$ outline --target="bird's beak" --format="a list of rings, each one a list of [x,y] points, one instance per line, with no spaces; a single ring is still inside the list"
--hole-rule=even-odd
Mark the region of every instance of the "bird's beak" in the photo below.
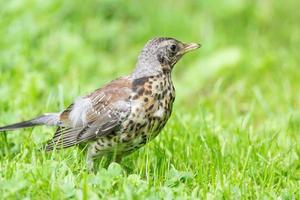
[[[197,49],[201,47],[201,45],[197,43],[185,43],[183,49],[179,52],[182,54],[184,54],[193,50]]]

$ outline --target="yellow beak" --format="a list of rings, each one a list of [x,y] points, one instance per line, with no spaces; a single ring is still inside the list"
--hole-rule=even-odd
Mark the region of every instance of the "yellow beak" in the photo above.
[[[197,49],[201,47],[201,45],[197,43],[186,43],[185,45],[184,43],[184,48],[182,49],[180,53],[183,54],[184,54],[193,50]]]

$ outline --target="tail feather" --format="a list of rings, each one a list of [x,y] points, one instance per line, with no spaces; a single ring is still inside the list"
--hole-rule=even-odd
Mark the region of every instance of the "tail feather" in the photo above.
[[[52,113],[48,114],[45,114],[30,120],[17,123],[1,127],[0,126],[0,131],[7,131],[30,127],[42,125],[54,126],[59,125],[59,114],[57,113]]]

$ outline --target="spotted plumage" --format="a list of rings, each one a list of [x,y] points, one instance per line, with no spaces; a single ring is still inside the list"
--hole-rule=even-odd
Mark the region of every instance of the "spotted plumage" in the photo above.
[[[0,131],[10,130],[37,125],[53,125],[58,126],[56,133],[46,146],[46,150],[60,149],[70,147],[79,144],[88,144],[88,159],[89,167],[93,169],[93,159],[105,156],[113,157],[119,160],[123,157],[138,149],[156,137],[166,124],[171,114],[175,95],[175,90],[172,81],[171,73],[174,66],[181,57],[188,51],[198,48],[200,46],[194,43],[186,44],[172,38],[155,38],[147,43],[139,55],[135,70],[131,75],[117,79],[98,89],[86,96],[79,98],[65,110],[60,113],[46,114],[31,120],[3,127],[0,128]]]

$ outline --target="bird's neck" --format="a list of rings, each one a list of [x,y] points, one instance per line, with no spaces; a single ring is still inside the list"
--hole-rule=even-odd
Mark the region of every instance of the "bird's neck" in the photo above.
[[[138,79],[143,77],[156,76],[160,74],[163,74],[163,71],[160,69],[154,69],[150,67],[140,68],[142,67],[136,67],[132,74],[132,76],[134,79]]]
[[[160,63],[156,60],[155,59],[151,60],[139,59],[134,70],[132,74],[132,76],[134,79],[143,78],[141,77],[155,76],[164,73],[163,70],[163,68]]]
[[[171,72],[173,67],[166,64],[162,64],[155,55],[155,54],[145,50],[142,50],[142,51],[139,56],[137,61],[136,66],[132,74],[132,78],[135,79],[144,78],[142,77],[156,76],[161,74],[166,75],[168,76]]]

